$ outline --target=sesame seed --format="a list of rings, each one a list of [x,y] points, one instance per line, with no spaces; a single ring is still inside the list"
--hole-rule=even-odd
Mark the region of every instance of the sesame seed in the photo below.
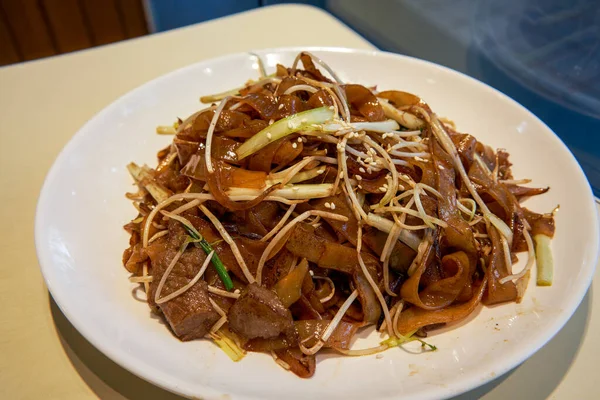
[[[240,289],[236,289],[235,288],[234,293],[239,294],[240,293]]]
[[[295,150],[297,147],[297,143],[293,143],[292,146]]]
[[[317,174],[319,174],[319,175],[325,172],[325,168],[323,168],[318,170],[317,169]]]
[[[361,173],[365,173],[366,172],[364,168],[362,167],[360,167],[359,170]]]
[[[302,137],[298,137],[297,140],[297,142],[302,142],[302,140],[303,142]]]
[[[355,178],[359,181],[363,180],[362,179],[362,176],[360,175],[355,175]]]
[[[280,110],[284,107],[284,105],[282,102],[278,107],[279,111]]]
[[[334,203],[331,203],[331,206],[330,206],[332,210],[335,210],[336,206]]]
[[[360,189],[362,189],[362,186],[359,184],[357,187]]]
[[[269,125],[272,125],[274,122],[274,120],[272,119],[269,120]]]
[[[327,209],[331,208],[331,206],[329,202],[325,202],[324,204],[325,208],[329,208]]]
[[[272,138],[272,134],[271,133],[267,133],[266,135],[267,139],[271,140]]]
[[[344,177],[344,173],[342,170],[339,174],[339,177],[340,179]]]
[[[388,190],[384,187],[382,186],[378,188],[380,189],[379,190],[383,192],[387,191]]]
[[[334,110],[334,106],[330,106],[329,108],[330,110]]]
[[[312,276],[314,276],[314,272],[311,270],[309,270],[309,274]]]

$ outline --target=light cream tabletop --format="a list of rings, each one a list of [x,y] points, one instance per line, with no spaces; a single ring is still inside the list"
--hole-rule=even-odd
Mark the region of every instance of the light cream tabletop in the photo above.
[[[323,11],[306,6],[287,5],[267,8],[168,32],[81,52],[18,65],[0,68],[0,191],[2,199],[0,218],[4,227],[0,232],[1,260],[0,275],[0,399],[174,399],[179,398],[138,378],[120,367],[97,350],[76,331],[54,303],[45,286],[39,270],[33,242],[33,224],[37,197],[46,173],[60,150],[85,121],[121,95],[145,82],[174,69],[211,57],[252,49],[282,46],[339,46],[369,49],[373,46]],[[573,399],[600,398],[597,361],[600,355],[600,296],[594,297],[591,288],[576,313],[558,335],[526,362],[509,373],[482,387],[463,395],[460,399]],[[291,20],[309,20],[317,29],[289,29]],[[594,284],[600,286],[600,276],[597,271]]]

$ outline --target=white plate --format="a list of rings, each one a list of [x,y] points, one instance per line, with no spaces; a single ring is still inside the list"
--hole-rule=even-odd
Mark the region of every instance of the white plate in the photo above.
[[[460,129],[495,147],[504,147],[510,152],[516,177],[532,178],[536,186],[551,186],[550,193],[529,200],[526,207],[546,212],[561,204],[553,248],[556,265],[555,284],[548,289],[530,285],[523,303],[487,308],[458,328],[429,338],[439,351],[416,355],[394,348],[379,359],[374,356],[354,358],[320,356],[315,377],[304,381],[278,367],[268,355],[251,354],[236,364],[208,341],[179,342],[157,318],[151,318],[147,304],[135,301],[120,257],[129,237],[121,228],[136,212],[123,195],[133,187],[124,166],[131,161],[154,165],[157,150],[167,145],[173,138],[155,135],[155,127],[199,110],[198,96],[230,89],[257,75],[257,64],[246,54],[236,54],[194,64],[154,80],[120,98],[89,121],[65,147],[48,174],[38,202],[35,231],[39,261],[50,292],[65,315],[90,342],[123,367],[165,389],[190,397],[247,399],[316,398],[336,399],[441,398],[459,394],[482,384],[518,365],[542,346],[565,324],[580,302],[592,278],[598,247],[598,220],[589,185],[571,153],[546,125],[513,100],[472,78],[427,62],[382,52],[341,49],[312,49],[346,80],[385,89],[400,89],[420,95],[440,115],[452,118]],[[271,71],[278,62],[289,66],[300,48],[259,51]],[[358,345],[378,342],[373,335]]]

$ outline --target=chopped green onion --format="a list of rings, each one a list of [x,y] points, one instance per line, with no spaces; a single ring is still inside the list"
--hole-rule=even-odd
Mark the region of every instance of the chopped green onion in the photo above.
[[[396,121],[391,119],[385,121],[375,122],[371,122],[339,123],[330,123],[324,124],[316,128],[326,132],[336,132],[341,130],[345,130],[349,129],[357,131],[367,131],[374,132],[385,133],[398,130],[400,127]]]
[[[334,111],[325,106],[291,115],[276,122],[254,135],[241,145],[236,151],[236,153],[239,161],[254,153],[266,146],[270,143],[291,134],[311,127],[312,125],[325,123],[334,117]]]
[[[219,347],[235,362],[239,361],[245,356],[245,352],[225,333],[223,328],[216,333],[211,333],[210,336]]]
[[[154,181],[154,177],[149,173],[147,167],[141,167],[133,162],[127,165],[127,169],[138,185],[142,186],[145,189],[150,193],[157,203],[160,203],[166,200],[171,196],[170,192],[159,184]]]
[[[331,196],[333,188],[333,184],[296,184],[294,185],[288,185],[280,189],[277,189],[270,193],[271,196],[276,196],[285,198],[291,200],[306,200]],[[244,195],[259,196],[264,191],[260,189],[243,188],[231,187],[227,192],[227,196],[237,196]]]
[[[218,274],[226,289],[226,290],[230,291],[234,288],[233,283],[224,265],[218,256],[215,251],[212,257],[212,262]],[[201,235],[193,226],[189,226],[186,224],[182,224],[184,228],[187,232],[194,240],[193,242],[195,246],[201,248],[207,255],[211,253],[214,249],[212,247]]]
[[[553,281],[553,257],[550,246],[551,238],[543,234],[538,234],[534,236],[536,259],[537,277],[536,282],[538,286],[551,286]]]
[[[436,346],[428,343],[414,336],[416,330],[407,335],[398,337],[392,337],[385,340],[381,342],[382,345],[386,345],[390,348],[400,346],[411,341],[419,341],[424,348],[427,347],[432,351],[438,350]]]
[[[176,128],[173,126],[157,126],[156,131],[157,134],[164,135],[174,135],[178,132],[176,132]]]

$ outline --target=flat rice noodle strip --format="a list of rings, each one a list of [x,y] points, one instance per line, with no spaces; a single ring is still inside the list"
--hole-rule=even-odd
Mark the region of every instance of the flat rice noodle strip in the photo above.
[[[348,102],[364,117],[369,121],[373,122],[376,121],[382,121],[386,119],[383,108],[382,108],[377,99],[369,89],[361,85],[355,84],[348,84],[342,86],[346,94]]]
[[[284,139],[281,143],[274,155],[272,162],[280,167],[289,165],[293,160],[297,158],[303,150],[303,145],[295,139]],[[295,143],[296,147],[293,147]]]
[[[293,86],[299,85],[302,84],[306,84],[306,82],[296,77],[290,76],[286,76],[286,77],[282,79],[281,83],[278,86],[276,91],[275,92],[275,96],[282,96],[285,92],[288,89]]]
[[[240,237],[234,239],[243,258],[246,263],[249,270],[254,276],[257,270],[258,264],[261,256],[268,244],[268,243],[244,237]]]
[[[277,282],[273,288],[280,299],[284,307],[288,308],[300,298],[302,294],[302,289],[303,283],[308,272],[308,262],[304,259],[299,263],[297,267]]]
[[[242,105],[237,109],[244,112],[249,111],[255,111],[261,119],[267,121],[273,118],[277,110],[277,103],[273,95],[269,93],[254,93],[246,95],[240,102]]]
[[[316,227],[314,231],[316,235],[325,239],[328,241],[335,242],[342,242],[344,241],[344,237],[340,235],[328,225],[326,224],[321,224]]]
[[[451,140],[452,140],[457,150],[462,163],[466,171],[469,171],[470,166],[473,164],[475,152],[477,141],[472,135],[466,134],[457,134],[451,136]]]
[[[258,233],[261,237],[266,235],[269,231],[257,217],[255,213],[253,213],[251,208],[251,210],[247,210],[246,216],[246,220],[248,224],[254,228],[253,233]]]
[[[307,103],[308,109],[319,108],[325,106],[333,106],[334,104],[332,99],[328,92],[323,89],[321,89],[316,92],[312,94]]]
[[[281,209],[276,202],[269,201],[265,201],[260,203],[249,211],[256,216],[257,221],[259,221],[266,229],[270,230],[274,228],[279,221],[280,217],[280,213]]]
[[[412,307],[402,312],[399,317],[397,326],[400,333],[404,335],[409,334],[419,329],[430,325],[443,324],[459,321],[470,315],[476,308],[481,301],[485,289],[487,285],[487,278],[486,276],[478,287],[474,288],[474,294],[469,301],[461,304],[452,305],[448,307],[437,310],[426,310],[416,307]]]
[[[523,211],[526,219],[531,227],[531,235],[532,237],[538,234],[542,234],[551,238],[554,236],[555,230],[555,223],[552,214],[538,214],[527,209],[523,207]]]
[[[277,257],[273,258],[264,264],[262,282],[264,286],[270,288],[283,277],[287,275],[297,257],[285,249],[282,249],[277,255]]]
[[[189,161],[192,155],[196,153],[198,149],[199,143],[185,140],[184,140],[177,137],[173,139],[173,144],[176,150],[178,156],[178,160],[181,165],[185,166]]]
[[[444,256],[441,261],[440,272],[444,278],[431,283],[419,293],[419,298],[422,304],[428,305],[435,304],[434,309],[447,306],[454,302],[458,298],[462,291],[471,286],[470,263],[468,256],[462,251],[458,251]],[[424,307],[420,304],[416,304],[420,307],[426,309],[433,309],[430,307]],[[468,298],[473,293],[469,289]]]
[[[261,189],[265,187],[267,174],[261,171],[253,171],[236,167],[219,160],[213,160],[213,163],[216,167],[215,175],[219,174],[219,178],[222,186],[226,188],[233,187],[240,187],[256,189]],[[181,171],[181,174],[202,181],[207,181],[206,167],[203,155],[194,155]]]
[[[490,305],[517,300],[518,292],[515,283],[511,281],[502,284],[498,281],[511,273],[505,261],[504,250],[500,240],[500,235],[495,228],[491,228],[488,232],[492,246],[492,248],[487,265],[488,269],[486,275],[488,276],[487,287],[483,300],[483,304]]]
[[[317,319],[322,318],[320,314],[313,306],[311,302],[305,295],[301,295],[300,299],[293,304],[290,308],[290,310],[295,320],[304,320]]]
[[[325,310],[323,305],[320,301],[317,295],[315,290],[315,286],[311,275],[307,274],[304,279],[301,290],[302,294],[307,298],[313,308],[320,314],[324,312]]]
[[[289,72],[287,67],[283,66],[283,65],[278,63],[276,66],[276,76],[279,77],[284,77],[289,76]]]
[[[422,101],[419,97],[413,94],[406,92],[395,90],[389,90],[378,93],[377,97],[383,98],[388,100],[397,108],[411,106],[420,104]]]
[[[513,179],[511,168],[512,164],[509,161],[509,154],[505,151],[500,148],[497,152],[496,157],[498,161],[498,175],[499,179],[504,180],[508,180]]]
[[[471,280],[477,264],[477,248],[471,228],[465,220],[463,220],[456,205],[455,174],[448,156],[441,149],[436,141],[433,146],[433,161],[437,175],[437,188],[442,196],[438,204],[438,217],[447,223],[448,227],[443,229],[443,236],[442,241],[445,248],[452,249],[453,253],[449,254],[442,258],[441,264],[427,268],[432,245],[427,250],[427,256],[422,258],[421,263],[412,276],[407,279],[401,290],[402,297],[407,301],[423,309],[434,310],[442,308],[452,304],[455,300],[464,301],[472,297]],[[419,293],[419,288],[427,281],[427,286]],[[429,178],[429,174],[424,169],[424,178]]]
[[[206,176],[206,181],[212,194],[217,202],[227,209],[235,211],[248,209],[254,207],[262,201],[273,191],[279,188],[281,185],[274,185],[268,188],[260,195],[255,198],[255,199],[243,202],[236,202],[231,200],[224,191],[221,175],[221,167],[219,163],[214,163],[215,168],[215,172]]]
[[[179,169],[178,161],[176,160],[168,166],[160,171],[156,171],[154,178],[154,183],[159,185],[174,193],[181,192],[189,185],[189,180],[187,177],[183,176],[177,172],[178,167]]]
[[[277,102],[277,106],[275,111],[271,118],[278,120],[289,116],[295,114],[308,110],[309,108],[306,103],[293,93],[288,95],[282,95],[278,97]]]
[[[200,142],[200,140],[205,138],[215,112],[215,110],[207,110],[196,117],[193,122],[191,129],[185,130],[180,133],[176,136],[182,139],[191,141]],[[242,127],[246,122],[250,120],[249,116],[239,111],[223,110],[220,115],[215,127],[215,133],[219,133]]]
[[[357,271],[361,271],[356,252],[354,248],[331,242],[315,234],[315,229],[309,224],[300,222],[291,230],[291,234],[286,243],[286,249],[298,256],[307,258],[308,261],[316,263],[320,268],[331,269],[349,274],[353,274]],[[367,253],[362,253],[363,259],[374,280],[378,279],[379,262],[373,256]]]
[[[362,179],[359,183],[362,188],[365,192],[376,194],[381,194],[382,192],[380,188],[384,185],[388,183],[385,174],[381,174],[378,178],[374,179]]]
[[[500,184],[493,182],[490,176],[484,171],[478,162],[472,164],[470,169],[468,175],[479,193],[485,198],[492,199],[488,204],[489,209],[506,222],[513,233],[513,241],[511,250],[516,252],[525,251],[527,247],[523,234],[524,225],[523,224],[524,214],[522,209],[516,198],[510,191],[506,185]]]
[[[229,138],[216,135],[213,135],[212,150],[211,156],[214,158],[239,165],[237,158],[236,150],[241,146],[241,143]],[[202,147],[202,153],[204,153],[204,144]]]
[[[474,273],[478,258],[477,245],[471,228],[467,222],[463,219],[457,206],[456,187],[456,176],[449,155],[443,151],[439,144],[435,141],[433,148],[434,155],[433,159],[434,169],[437,174],[437,188],[442,197],[438,201],[438,217],[447,223],[448,227],[444,229],[444,239],[447,246],[453,249],[465,252],[469,260],[469,267],[467,271],[470,277]],[[424,169],[424,176],[427,175]]]
[[[271,171],[271,167],[273,163],[273,159],[277,151],[282,143],[283,143],[284,139],[281,139],[270,143],[253,154],[248,158],[248,169],[256,171],[262,171],[267,173]]]
[[[455,251],[441,259],[441,264],[431,263],[433,243],[427,248],[425,254],[416,270],[402,286],[401,295],[407,301],[424,310],[438,310],[451,304],[456,300],[465,300],[471,298],[472,294],[471,280],[477,264],[477,248],[471,228],[462,218],[456,205],[455,175],[450,158],[434,140],[432,147],[434,169],[437,173],[437,188],[442,196],[438,204],[438,217],[447,223],[448,227],[443,229],[443,240],[444,246]],[[427,167],[423,167],[423,180],[431,180],[431,174]],[[420,290],[426,283],[426,287]]]
[[[261,352],[267,352],[285,349],[298,345],[298,340],[296,336],[291,338],[284,334],[282,334],[275,338],[264,339],[259,337],[251,339],[244,343],[243,347],[246,351]]]
[[[297,348],[287,348],[289,349],[277,350],[274,352],[279,358],[290,366],[290,371],[302,378],[309,378],[313,376],[316,368],[316,359],[315,355],[305,355]]]
[[[352,245],[356,246],[357,240],[358,222],[354,214],[348,205],[343,195],[327,197],[327,198],[316,199],[310,202],[310,206],[317,210],[324,211],[331,211],[331,208],[324,207],[326,203],[335,205],[334,213],[345,216],[348,220],[347,221],[325,220],[332,228],[344,238],[349,241]]]
[[[310,56],[306,54],[302,53],[300,59],[304,67],[305,71],[300,71],[303,75],[318,81],[330,83],[332,82],[322,74],[319,69],[316,68]]]
[[[352,339],[356,333],[359,327],[359,324],[341,321],[336,327],[331,335],[325,343],[323,347],[329,348],[348,349],[350,348]],[[300,341],[322,334],[331,321],[329,320],[301,320],[294,323]],[[310,347],[316,343],[316,339],[314,340],[309,340],[303,344],[307,347]]]
[[[390,268],[401,273],[406,273],[416,255],[415,251],[401,241],[397,241],[390,256],[389,263]],[[366,226],[368,227],[363,228],[363,243],[373,251],[377,256],[381,257],[388,235],[388,234],[372,227]]]
[[[364,326],[377,323],[381,315],[382,311],[381,306],[377,298],[375,293],[366,278],[361,271],[357,271],[353,274],[353,278],[358,294],[358,298],[361,305],[363,317],[362,320],[363,321],[362,325]]]
[[[549,189],[549,187],[543,188],[533,188],[515,185],[505,184],[509,191],[519,200],[526,197],[531,197],[546,193]]]
[[[255,119],[253,120],[245,121],[242,126],[229,130],[221,132],[221,135],[226,137],[241,138],[246,139],[251,137],[262,130],[268,126],[268,124],[266,121],[259,119]]]
[[[501,211],[495,214],[501,218],[510,226],[510,220],[518,207],[518,204],[515,197],[510,192],[505,185],[494,183],[489,175],[484,171],[479,163],[473,163],[468,171],[469,180],[471,180],[482,197],[488,203],[496,202],[500,208],[496,207],[495,211]]]

